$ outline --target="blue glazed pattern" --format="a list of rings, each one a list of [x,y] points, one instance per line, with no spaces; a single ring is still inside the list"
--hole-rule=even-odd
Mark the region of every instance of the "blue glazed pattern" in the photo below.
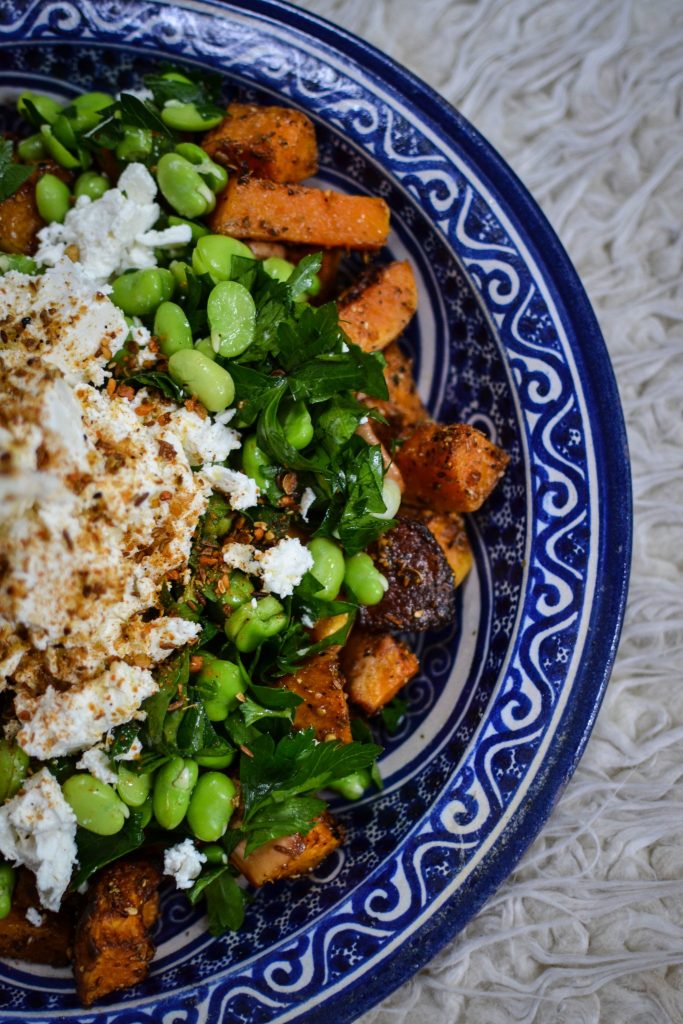
[[[337,811],[347,830],[347,844],[309,877],[275,885],[255,895],[243,932],[213,941],[180,895],[166,893],[157,959],[150,979],[95,1012],[78,1008],[69,974],[13,964],[1,965],[0,1021],[191,1022],[305,1020],[350,1020],[411,973],[462,926],[509,870],[544,820],[583,747],[607,679],[623,609],[630,542],[628,467],[616,391],[598,329],[566,256],[519,183],[467,124],[422,85],[369,48],[318,21],[277,3],[162,5],[131,0],[109,3],[7,2],[0,11],[0,87],[44,88],[67,96],[88,87],[131,87],[154,62],[170,58],[224,71],[227,83],[249,99],[283,98],[313,115],[320,136],[321,179],[333,187],[384,196],[392,209],[392,251],[415,265],[422,298],[421,311],[409,334],[422,393],[438,419],[471,421],[511,454],[510,470],[491,501],[470,523],[477,567],[460,598],[456,628],[417,640],[423,670],[410,689],[407,721],[397,736],[386,740],[384,793]]]

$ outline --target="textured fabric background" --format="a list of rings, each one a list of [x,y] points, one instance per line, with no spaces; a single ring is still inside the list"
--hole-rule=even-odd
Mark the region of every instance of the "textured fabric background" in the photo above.
[[[617,375],[626,416],[633,468],[636,524],[630,603],[616,667],[594,732],[581,765],[545,829],[511,877],[467,929],[424,970],[362,1019],[364,1024],[595,1024],[660,1024],[683,1021],[683,443],[683,0],[299,0],[299,4],[362,36],[417,73],[462,111],[508,160],[538,200],[569,251],[597,312]]]

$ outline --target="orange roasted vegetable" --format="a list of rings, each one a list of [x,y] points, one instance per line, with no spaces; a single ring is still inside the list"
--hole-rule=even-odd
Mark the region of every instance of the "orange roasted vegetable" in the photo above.
[[[368,352],[381,350],[391,343],[403,332],[417,309],[417,290],[412,268],[406,260],[371,269],[361,276],[337,301],[340,325],[351,340]]]
[[[405,643],[388,633],[373,633],[357,627],[352,632],[341,656],[343,670],[346,677],[349,699],[368,715],[374,714],[395,697],[399,691],[419,670],[419,661]]]
[[[248,173],[277,182],[298,182],[317,173],[317,145],[314,126],[306,115],[298,111],[278,106],[262,106],[232,102],[227,109],[228,117],[204,137],[202,145],[211,158],[242,176]]]
[[[71,959],[74,925],[74,901],[67,901],[58,912],[50,912],[40,906],[33,875],[23,868],[19,870],[10,913],[0,921],[0,956],[20,959],[35,963],[47,964],[53,967],[67,966]],[[39,925],[28,922],[26,915],[28,908],[36,908],[42,921]]]
[[[455,586],[459,586],[471,569],[473,562],[472,551],[467,534],[463,516],[455,512],[437,512],[425,509],[410,508],[405,510],[406,514],[423,522],[432,534],[441,548],[453,573]]]
[[[412,360],[404,354],[398,343],[391,343],[382,351],[386,362],[384,373],[389,395],[387,400],[365,398],[364,401],[367,406],[376,408],[388,420],[386,425],[373,421],[373,428],[386,446],[390,446],[391,439],[403,437],[414,431],[420,424],[430,421],[430,416],[418,394],[412,368]]]
[[[230,858],[232,862],[251,884],[257,886],[284,878],[296,877],[314,869],[324,858],[341,844],[343,838],[339,828],[332,816],[326,813],[317,819],[313,827],[305,836],[298,834],[269,841],[244,857],[244,844],[239,845]]]
[[[71,175],[52,161],[44,161],[38,165],[32,174],[15,193],[0,203],[0,251],[8,253],[31,255],[37,247],[37,233],[45,224],[38,211],[35,196],[35,184],[43,174],[50,173],[66,181],[71,180]]]
[[[320,741],[333,740],[348,742],[352,740],[346,693],[344,689],[344,680],[340,670],[337,650],[328,650],[310,658],[297,670],[281,680],[282,685],[302,698],[302,703],[296,707],[293,723],[295,729],[314,729],[316,738]]]
[[[328,248],[344,248],[366,250],[376,249],[385,244],[389,229],[389,210],[383,199],[360,196],[350,196],[328,190],[279,183],[253,178],[242,182],[233,176],[224,192],[218,196],[216,208],[207,220],[211,231],[245,240],[276,241]]]

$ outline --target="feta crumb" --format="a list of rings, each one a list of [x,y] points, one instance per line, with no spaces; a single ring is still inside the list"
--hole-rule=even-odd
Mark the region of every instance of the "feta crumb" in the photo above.
[[[45,767],[25,781],[17,795],[0,808],[0,853],[15,865],[24,865],[35,874],[38,894],[42,907],[57,912],[78,855],[75,840],[77,823],[75,814],[65,799],[57,780]]]
[[[285,538],[272,548],[263,553],[260,560],[264,589],[281,597],[286,597],[292,595],[294,587],[300,583],[305,573],[312,568],[314,563],[311,554],[298,538]]]
[[[185,839],[184,841],[164,850],[164,874],[174,877],[177,889],[189,889],[201,872],[202,865],[208,859],[195,846],[191,839]]]
[[[36,697],[27,689],[19,689],[15,698],[15,712],[22,724],[16,740],[26,753],[43,760],[66,755],[95,745],[109,730],[134,718],[143,700],[155,693],[158,687],[150,671],[120,662],[115,662],[100,675],[77,687],[61,692],[50,685],[42,695]]]
[[[316,499],[316,495],[312,488],[306,487],[302,495],[300,502],[300,514],[303,520],[306,522],[308,521],[308,513],[312,505]]]
[[[29,907],[26,911],[25,918],[31,925],[37,928],[42,926],[44,918],[35,907]]]
[[[94,747],[85,751],[77,763],[76,768],[89,772],[93,776],[104,783],[113,785],[117,783],[118,777],[115,771],[111,767],[109,759],[102,748]]]
[[[241,448],[241,438],[239,433],[232,428],[228,428],[222,414],[213,419],[209,417],[203,418],[195,412],[183,408],[173,412],[170,427],[180,441],[190,465],[195,466],[224,462],[230,453]]]
[[[115,762],[122,761],[135,760],[139,758],[143,749],[143,743],[136,737],[132,742],[128,750],[114,757]]]
[[[257,553],[257,549],[253,545],[234,542],[227,545],[223,550],[223,559],[227,565],[231,568],[237,569],[247,574],[258,575],[260,571],[260,566],[255,557]]]
[[[257,504],[260,489],[252,478],[241,472],[217,465],[203,467],[202,475],[213,490],[221,491],[228,496],[231,508],[235,510],[240,510],[252,507]]]

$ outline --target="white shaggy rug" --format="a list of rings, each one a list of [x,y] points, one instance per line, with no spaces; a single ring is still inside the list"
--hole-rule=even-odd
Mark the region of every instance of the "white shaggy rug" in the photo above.
[[[573,258],[597,312],[615,368],[626,413],[633,467],[636,523],[630,604],[616,667],[594,732],[577,773],[545,829],[514,874],[464,932],[423,971],[363,1018],[363,1024],[664,1024],[683,1021],[683,31],[683,0],[300,0],[298,4],[356,32],[420,75],[464,113],[507,159],[537,198]]]

